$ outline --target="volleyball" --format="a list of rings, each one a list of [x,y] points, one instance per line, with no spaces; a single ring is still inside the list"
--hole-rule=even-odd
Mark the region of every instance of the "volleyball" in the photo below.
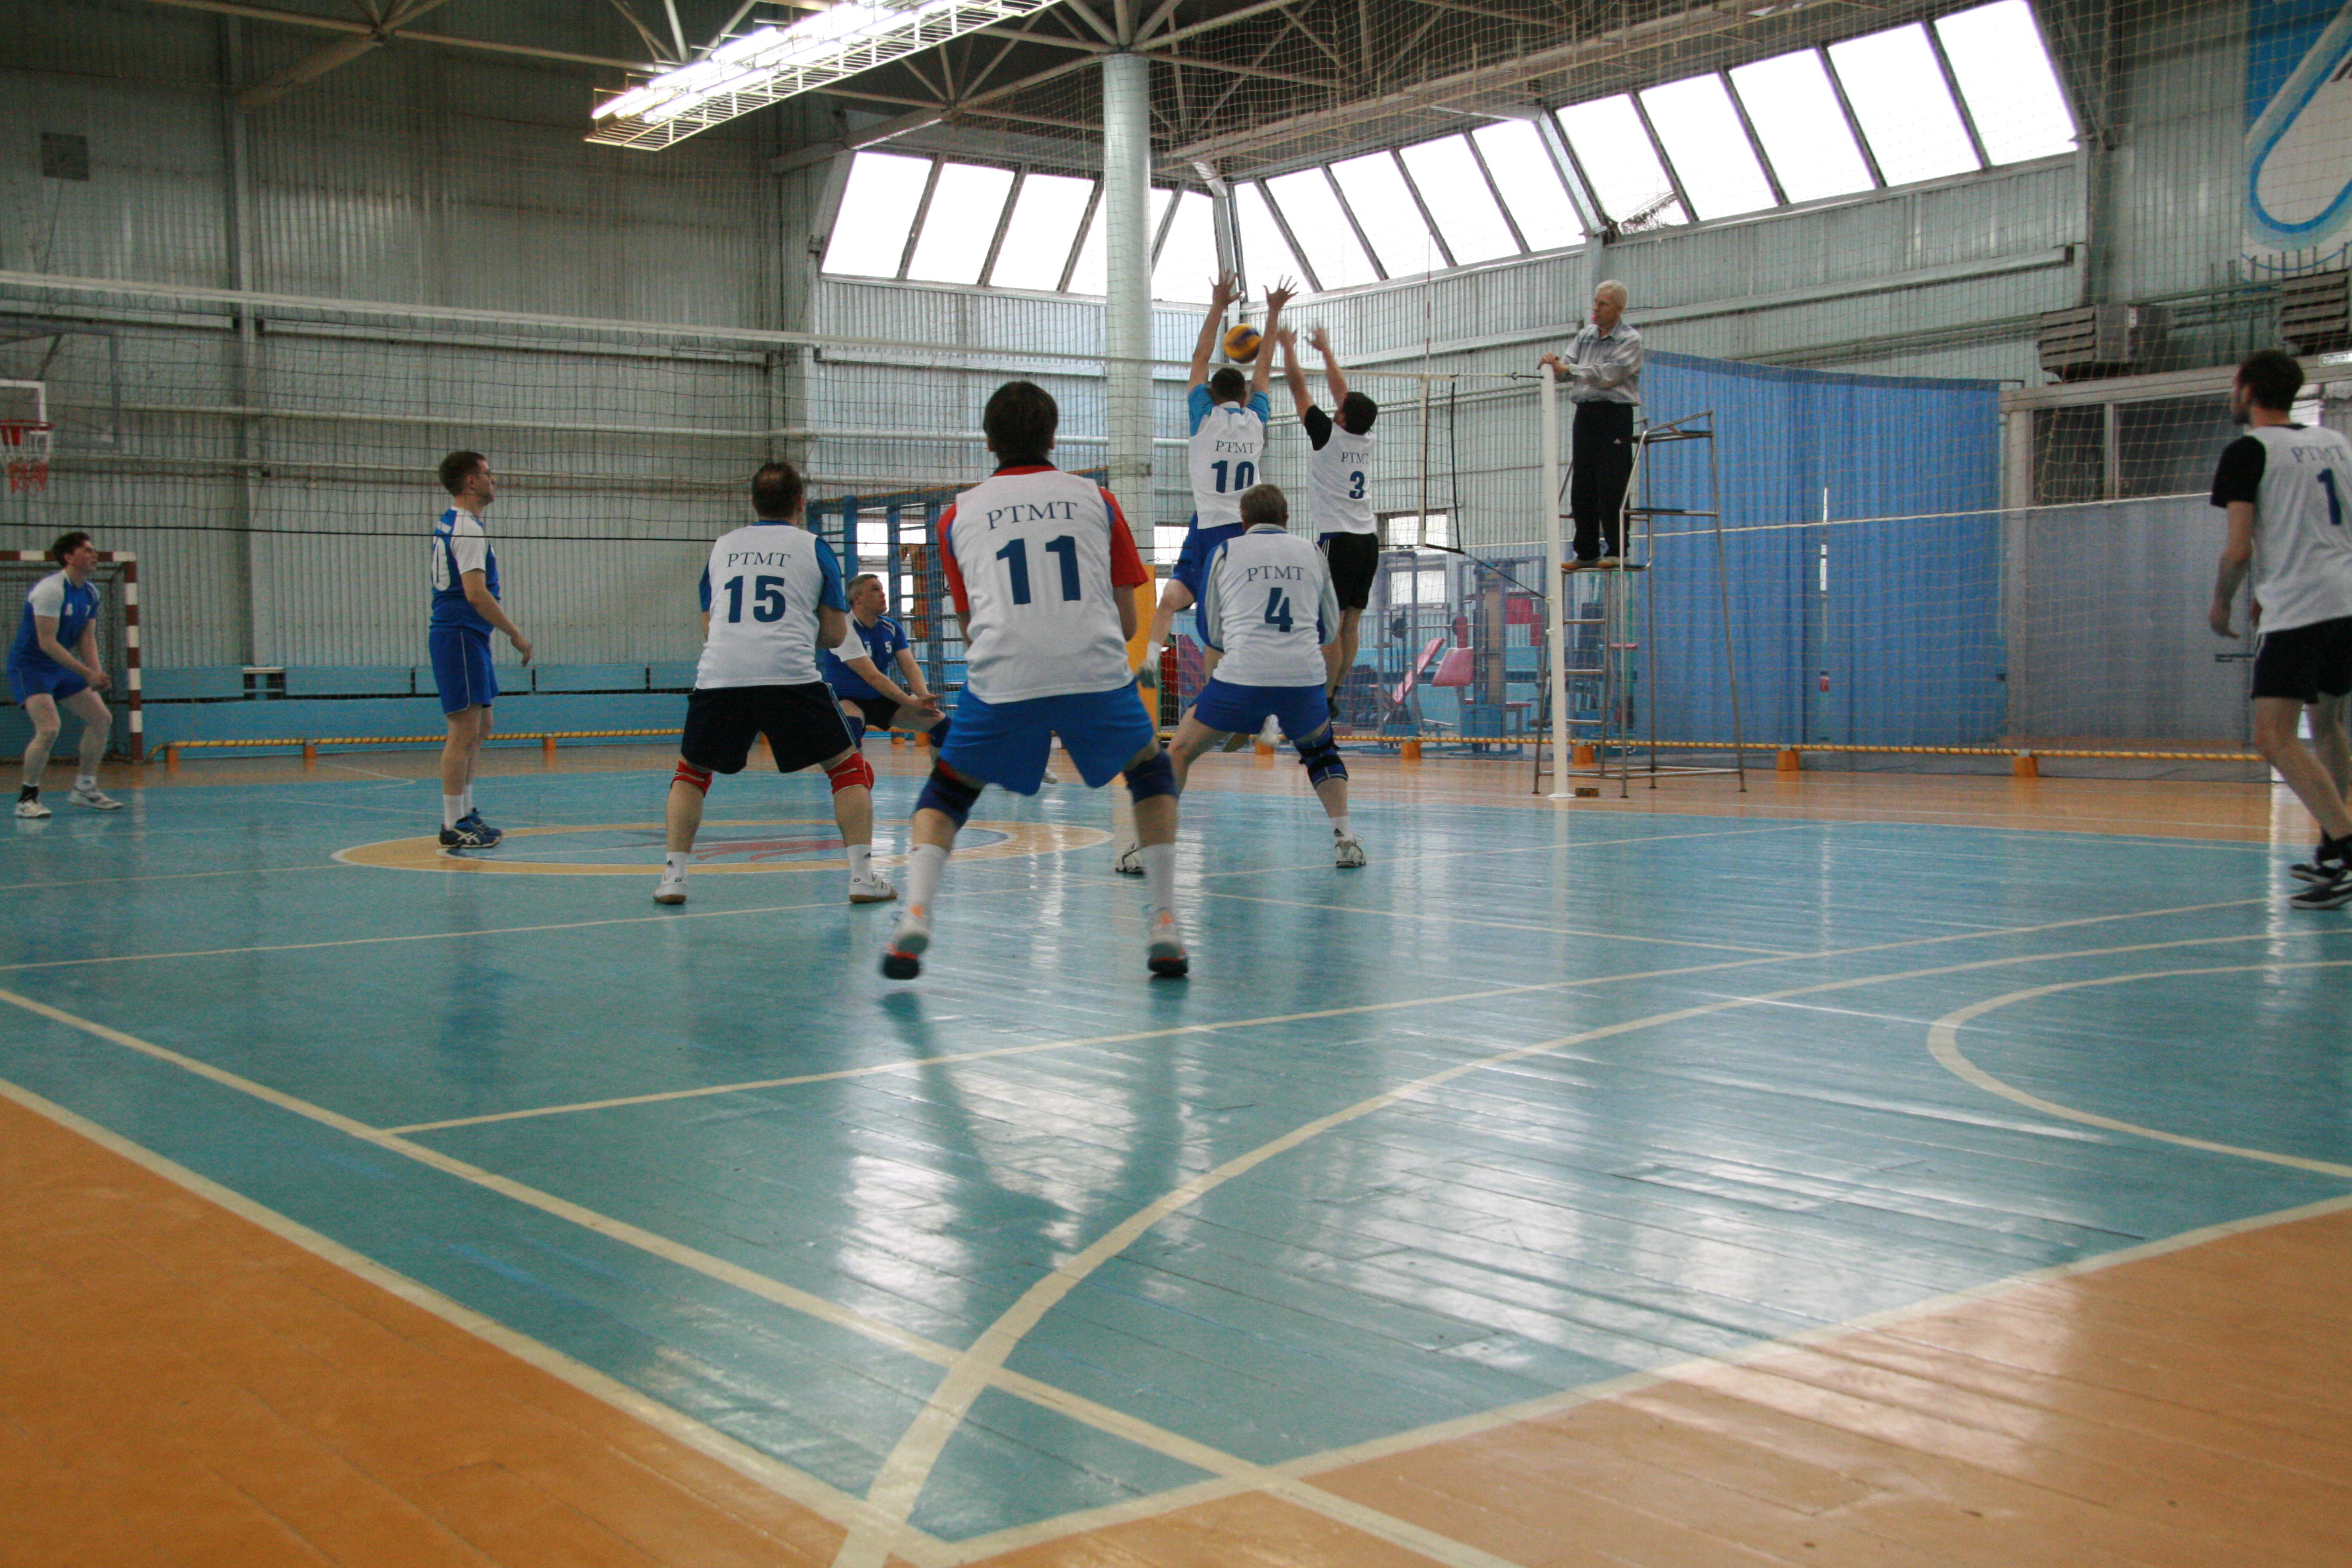
[[[1227,331],[1223,341],[1223,353],[1230,361],[1244,363],[1252,362],[1258,352],[1263,339],[1259,329],[1246,322],[1239,322]]]

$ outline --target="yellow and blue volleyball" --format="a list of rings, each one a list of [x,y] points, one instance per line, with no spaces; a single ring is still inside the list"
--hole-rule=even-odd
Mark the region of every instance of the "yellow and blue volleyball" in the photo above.
[[[1228,360],[1244,364],[1255,360],[1263,341],[1261,331],[1248,322],[1240,322],[1229,329],[1223,338],[1223,352]]]

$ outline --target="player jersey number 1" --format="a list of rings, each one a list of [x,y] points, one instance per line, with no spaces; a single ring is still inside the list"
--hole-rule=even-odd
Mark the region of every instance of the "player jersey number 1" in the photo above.
[[[996,558],[1007,562],[1013,602],[1017,605],[1030,605],[1033,599],[1027,554],[1027,540],[1015,538],[996,552]],[[1076,537],[1065,535],[1047,541],[1043,549],[1059,559],[1063,601],[1076,601],[1081,597],[1081,585],[1076,556]]]
[[[785,579],[762,574],[754,580],[752,618],[760,623],[772,623],[782,619],[787,611],[783,591]],[[727,581],[724,586],[729,601],[728,622],[738,625],[743,618],[745,578],[740,575]]]
[[[1231,462],[1227,460],[1216,460],[1210,465],[1216,476],[1216,489],[1219,494],[1245,490],[1255,484],[1256,468],[1254,463],[1247,461]]]

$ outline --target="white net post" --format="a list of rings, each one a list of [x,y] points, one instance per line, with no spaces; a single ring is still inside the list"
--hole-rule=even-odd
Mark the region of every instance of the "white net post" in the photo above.
[[[1567,745],[1568,690],[1566,658],[1569,646],[1567,617],[1568,597],[1559,503],[1560,463],[1558,391],[1555,378],[1548,367],[1539,370],[1540,452],[1538,508],[1547,551],[1550,647],[1549,660],[1550,730],[1555,789],[1549,798],[1561,800],[1573,798],[1567,782],[1570,752]]]

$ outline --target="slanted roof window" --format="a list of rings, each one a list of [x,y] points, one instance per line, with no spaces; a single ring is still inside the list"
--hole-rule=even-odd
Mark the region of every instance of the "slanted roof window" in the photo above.
[[[1587,237],[1551,155],[1535,126],[1524,121],[1507,121],[1482,127],[1471,133],[1523,238],[1531,249],[1538,251],[1572,247]]]
[[[908,235],[932,174],[931,159],[862,152],[855,157],[821,268],[826,272],[895,279],[898,274]]]
[[[907,276],[911,279],[968,285],[978,283],[1001,222],[1014,177],[1012,171],[1001,168],[942,162],[924,216],[922,231],[908,263]]]
[[[1809,48],[1732,69],[1730,78],[1788,200],[1802,202],[1872,189],[1873,178],[1820,55]]]
[[[1325,290],[1376,281],[1378,275],[1349,225],[1347,214],[1323,168],[1315,168],[1283,175],[1266,182],[1267,190],[1283,213],[1290,229],[1307,252],[1306,258]]]
[[[1107,294],[1107,246],[1108,196],[1103,201],[1097,202],[1073,268],[1068,290],[1073,293],[1100,296]],[[1147,246],[1155,242],[1174,191],[1156,186],[1150,191],[1146,234]]]
[[[1935,27],[1990,162],[2003,164],[2074,152],[2077,145],[2075,126],[2033,15],[2025,0],[2002,1],[1940,18]]]
[[[1776,198],[1721,78],[1712,73],[1642,90],[1641,100],[1696,216],[1708,219],[1754,212],[1776,205]]]
[[[1622,226],[1644,226],[1686,223],[1689,219],[1630,97],[1622,95],[1562,108],[1557,115],[1603,214]]]
[[[997,287],[1045,290],[1059,289],[1096,184],[1087,179],[1032,173],[1023,178],[989,283]]]
[[[1262,295],[1265,289],[1287,277],[1308,288],[1312,278],[1296,256],[1276,222],[1263,188],[1255,182],[1240,184],[1234,192],[1244,272],[1255,289]]]
[[[1973,171],[1980,166],[1925,26],[1916,23],[1830,46],[1828,53],[1880,170],[1888,184],[1900,184]]]
[[[1400,156],[1458,266],[1519,254],[1520,248],[1466,137],[1453,135],[1403,148]]]
[[[1441,269],[1452,264],[1424,219],[1402,167],[1391,152],[1381,152],[1331,164],[1330,171],[1388,278],[1403,278]]]
[[[1184,302],[1207,302],[1219,268],[1211,198],[1199,191],[1185,191],[1178,199],[1178,207],[1161,247],[1152,275],[1152,295],[1155,299]]]

